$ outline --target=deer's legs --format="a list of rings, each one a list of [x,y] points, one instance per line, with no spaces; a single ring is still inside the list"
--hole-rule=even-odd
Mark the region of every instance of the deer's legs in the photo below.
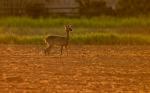
[[[48,50],[48,48],[47,46],[44,50],[44,54],[46,55]]]
[[[62,45],[60,51],[61,51],[61,55],[62,55],[63,47]]]
[[[46,47],[44,51],[45,55],[48,54],[48,56],[52,47],[52,45],[50,45]]]
[[[68,46],[65,46],[65,48],[67,52],[67,57],[68,55]]]

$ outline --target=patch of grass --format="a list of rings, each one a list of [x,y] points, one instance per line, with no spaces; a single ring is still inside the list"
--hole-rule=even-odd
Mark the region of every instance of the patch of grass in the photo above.
[[[121,35],[116,33],[88,33],[86,34],[75,35],[71,38],[71,42],[78,44],[107,44],[105,45],[112,44],[128,44],[132,45],[137,44],[143,45],[146,44],[150,44],[150,38],[149,36],[137,35],[130,35],[126,34],[122,35],[124,34]]]
[[[149,45],[150,43],[150,38],[149,36],[137,35],[122,34],[122,35],[115,33],[88,33],[84,34],[76,34],[72,35],[71,40],[70,38],[70,43],[73,44],[103,44],[108,45],[112,44],[110,45],[119,44],[124,44],[137,45],[135,44],[142,45]],[[9,34],[11,35],[0,35],[0,43],[7,44],[44,44],[44,37],[42,36],[23,36],[13,35]]]
[[[73,26],[73,30],[71,34],[71,38],[70,42],[73,44],[150,44],[150,38],[148,35],[150,32],[150,17],[135,17],[125,18],[107,17],[87,18],[48,18],[44,19],[44,18],[35,19],[24,17],[19,18],[15,17],[9,17],[7,18],[0,18],[0,43],[9,44],[43,44],[43,37],[49,35],[53,35],[57,34],[58,35],[65,36],[65,32],[63,26],[65,24],[72,24]]]
[[[10,35],[0,35],[0,43],[5,44],[42,44],[43,42],[43,37],[41,36],[24,36]]]
[[[10,17],[6,18],[1,18],[0,21],[0,26],[13,27],[39,27],[37,28],[42,27],[48,27],[46,28],[53,27],[60,27],[66,24],[71,24],[76,27],[85,27],[89,28],[94,27],[124,27],[143,26],[149,26],[150,24],[150,17],[137,17],[123,18],[109,17],[105,17],[89,18],[45,18],[45,19],[43,18],[35,19],[24,17],[19,17],[21,18],[15,17]]]

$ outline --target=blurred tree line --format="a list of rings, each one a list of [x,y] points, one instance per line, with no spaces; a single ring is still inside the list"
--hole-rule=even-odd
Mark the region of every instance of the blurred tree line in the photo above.
[[[119,0],[117,5],[116,6],[117,14],[123,16],[123,15],[126,16],[132,16],[145,15],[149,15],[150,13],[150,0]]]
[[[117,2],[116,5],[115,9],[107,5],[106,1],[102,0],[76,0],[76,1],[79,5],[79,12],[80,16],[99,16],[103,15],[116,16],[134,16],[145,15],[149,15],[150,9],[150,0],[118,0],[118,4]],[[17,16],[29,16],[36,17],[44,16],[49,16],[52,14],[49,14],[48,9],[48,3],[50,3],[53,1],[51,0],[0,0],[0,15]]]
[[[81,15],[95,16],[104,15],[119,16],[134,16],[145,15],[149,15],[150,13],[150,0],[118,0],[118,2],[117,2],[114,10],[112,7],[108,7],[106,3],[106,1],[102,0],[76,0],[80,5],[80,11]]]
[[[79,11],[81,15],[89,16],[93,16],[108,15],[114,15],[115,13],[115,12],[112,8],[107,6],[105,1],[99,0],[100,1],[96,0],[95,1],[93,0],[94,1],[90,0],[75,0],[79,3],[80,7],[80,10]]]
[[[44,16],[48,16],[47,4],[48,3],[44,1],[46,0],[0,0],[0,16],[24,16],[37,17]]]

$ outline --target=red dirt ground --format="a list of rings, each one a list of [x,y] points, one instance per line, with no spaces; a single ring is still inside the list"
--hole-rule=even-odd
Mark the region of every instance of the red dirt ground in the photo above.
[[[54,48],[51,55],[47,56],[43,55],[41,51],[41,46],[31,45],[0,45],[0,93],[150,93],[150,46],[125,46],[121,45],[107,46],[102,45],[100,46],[70,46],[69,51],[68,57],[65,52],[60,59],[58,49]]]

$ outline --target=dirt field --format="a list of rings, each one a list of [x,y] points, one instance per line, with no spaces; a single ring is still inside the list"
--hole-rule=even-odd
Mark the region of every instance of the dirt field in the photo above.
[[[111,46],[103,46],[105,45],[97,46],[70,46],[69,51],[68,57],[66,53],[60,58],[59,54],[56,48],[52,51],[52,54],[48,56],[44,56],[41,51],[41,46],[25,45],[0,45],[0,93],[150,93],[150,46],[121,46],[117,45]]]

